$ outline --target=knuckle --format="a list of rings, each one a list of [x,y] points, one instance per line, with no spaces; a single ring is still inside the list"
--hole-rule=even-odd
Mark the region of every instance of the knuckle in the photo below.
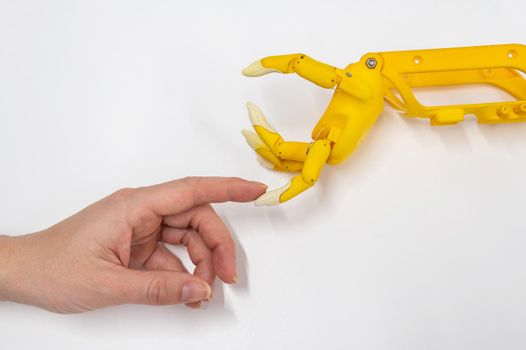
[[[137,189],[133,188],[121,188],[113,193],[111,196],[113,199],[118,200],[122,200],[127,199],[134,195],[137,191]]]
[[[160,305],[168,303],[168,294],[167,281],[165,277],[161,276],[156,276],[148,283],[146,293],[146,299],[149,304],[156,305]]]

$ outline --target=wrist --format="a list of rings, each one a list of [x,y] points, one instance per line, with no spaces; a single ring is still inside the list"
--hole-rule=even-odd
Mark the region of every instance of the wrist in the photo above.
[[[12,271],[11,264],[13,252],[13,237],[0,235],[0,300],[2,301],[7,300],[7,296],[9,293],[10,278]]]

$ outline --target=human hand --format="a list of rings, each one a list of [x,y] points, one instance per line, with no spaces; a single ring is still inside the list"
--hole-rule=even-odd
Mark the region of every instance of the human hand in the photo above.
[[[243,202],[252,201],[265,192],[265,185],[236,178],[196,178],[190,177],[162,184],[134,189],[122,189],[91,205],[67,219],[43,231],[19,237],[0,237],[0,299],[34,305],[57,313],[76,313],[118,304],[131,303],[159,305],[185,303],[192,307],[199,307],[201,301],[211,298],[211,287],[216,275],[226,283],[236,282],[235,247],[228,229],[209,204],[228,201]],[[165,243],[186,245],[191,260],[196,265],[193,275],[187,272],[180,260],[165,247]]]

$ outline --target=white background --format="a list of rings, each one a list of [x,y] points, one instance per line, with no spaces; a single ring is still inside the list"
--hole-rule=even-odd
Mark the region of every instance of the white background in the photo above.
[[[147,349],[158,348],[195,349],[521,349],[526,348],[526,198],[526,125],[480,126],[471,119],[461,125],[433,128],[424,120],[406,120],[388,107],[356,154],[342,165],[325,169],[317,186],[286,205],[261,209],[251,205],[229,204],[215,206],[228,223],[237,239],[241,280],[238,286],[218,286],[217,297],[205,310],[196,311],[181,307],[120,306],[78,315],[55,315],[28,306],[0,303],[0,349]],[[120,187],[145,185],[190,175],[232,175],[263,181],[274,187],[284,185],[289,175],[273,173],[260,167],[238,131],[249,124],[244,104],[249,99],[260,105],[276,128],[290,140],[306,140],[332,94],[294,76],[270,76],[251,80],[240,75],[241,67],[264,55],[300,52],[342,68],[366,52],[516,42],[526,43],[525,1],[263,1],[0,1],[0,234],[21,234],[45,228]],[[484,100],[491,92],[476,89],[465,97]]]

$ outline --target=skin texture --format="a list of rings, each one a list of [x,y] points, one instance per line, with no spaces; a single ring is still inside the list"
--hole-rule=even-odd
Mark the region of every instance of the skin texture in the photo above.
[[[211,286],[217,276],[226,283],[236,282],[235,247],[228,229],[209,204],[228,201],[251,202],[266,191],[265,185],[236,178],[201,178],[191,177],[152,186],[133,189],[122,189],[91,205],[76,214],[45,230],[35,233],[17,237],[0,236],[0,299],[32,305],[58,313],[76,313],[108,306],[129,303],[160,305],[184,303],[191,307],[199,307],[202,300],[208,300],[211,296]],[[179,259],[166,248],[165,244],[186,245],[191,261],[196,265],[192,275],[187,271]]]

